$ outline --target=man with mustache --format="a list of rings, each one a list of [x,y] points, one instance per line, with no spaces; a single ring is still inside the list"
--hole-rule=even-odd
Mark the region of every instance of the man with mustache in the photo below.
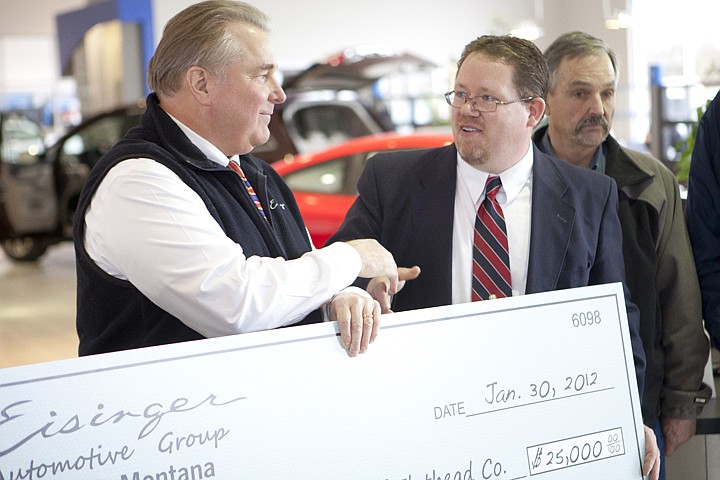
[[[619,200],[618,209],[623,235],[623,251],[627,281],[632,300],[640,309],[640,332],[647,360],[642,407],[644,422],[655,430],[661,451],[670,455],[695,434],[695,420],[710,395],[709,387],[702,382],[710,344],[703,332],[700,292],[684,218],[678,183],[671,171],[654,158],[621,146],[610,134],[614,111],[618,74],[615,54],[603,41],[582,32],[573,32],[559,36],[544,53],[550,70],[547,100],[547,125],[537,130],[532,138],[539,149],[564,161],[608,175],[617,182]],[[664,464],[659,478],[664,479]]]

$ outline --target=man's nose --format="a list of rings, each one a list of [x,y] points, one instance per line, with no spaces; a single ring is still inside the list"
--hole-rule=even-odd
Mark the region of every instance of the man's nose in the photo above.
[[[284,91],[277,80],[273,76],[273,89],[270,95],[270,101],[275,104],[280,104],[284,103],[287,97]]]
[[[602,116],[604,113],[604,104],[602,98],[600,94],[592,95],[590,97],[588,109],[590,114]]]
[[[475,117],[479,116],[481,112],[477,109],[476,105],[475,100],[468,98],[466,102],[465,102],[460,109],[461,114]]]

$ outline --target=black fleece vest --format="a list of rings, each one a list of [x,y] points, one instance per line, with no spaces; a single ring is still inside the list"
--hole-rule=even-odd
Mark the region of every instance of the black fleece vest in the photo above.
[[[293,260],[311,249],[306,230],[292,193],[283,181],[267,163],[249,155],[241,157],[242,167],[261,200],[271,223],[264,220],[239,181],[236,173],[207,159],[187,138],[172,120],[160,109],[155,94],[148,96],[148,107],[142,118],[141,126],[132,130],[95,165],[86,181],[78,205],[74,226],[77,280],[77,329],[80,342],[79,355],[86,355],[200,339],[201,335],[150,301],[129,282],[114,278],[97,267],[84,250],[84,217],[95,191],[109,170],[120,162],[130,158],[151,158],[169,168],[198,194],[227,236],[242,246],[246,256],[280,257]],[[315,311],[299,323],[314,323],[321,320],[320,311]],[[269,209],[270,200],[277,204],[284,204],[285,208]],[[143,232],[128,232],[127,235],[139,235]]]

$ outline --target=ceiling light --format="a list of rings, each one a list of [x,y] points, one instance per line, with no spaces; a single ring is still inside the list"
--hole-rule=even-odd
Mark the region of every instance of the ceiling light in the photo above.
[[[532,41],[536,40],[541,37],[544,33],[542,28],[537,25],[534,21],[523,21],[511,30],[510,34],[516,37],[521,38]]]

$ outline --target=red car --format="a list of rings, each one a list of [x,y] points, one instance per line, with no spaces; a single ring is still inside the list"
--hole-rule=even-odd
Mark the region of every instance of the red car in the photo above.
[[[367,159],[376,153],[382,152],[440,147],[454,142],[451,133],[416,133],[410,134],[387,133],[357,138],[317,152],[298,155],[274,162],[272,166],[284,179],[293,191],[304,220],[316,247],[322,247],[327,240],[339,227],[357,195],[356,183]]]

